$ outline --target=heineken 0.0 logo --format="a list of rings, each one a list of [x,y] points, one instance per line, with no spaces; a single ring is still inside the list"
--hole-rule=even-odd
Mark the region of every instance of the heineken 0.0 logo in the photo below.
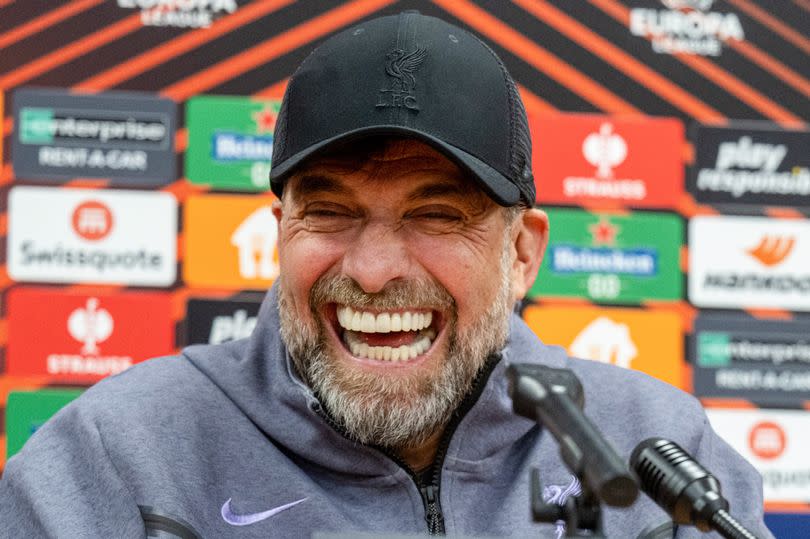
[[[194,183],[207,185],[215,189],[250,191],[263,191],[269,189],[269,173],[273,149],[273,134],[280,105],[278,101],[253,99],[246,97],[200,96],[189,100],[186,109],[189,143],[186,153],[186,170],[188,179]]]
[[[658,213],[598,214],[579,210],[553,209],[548,211],[551,227],[550,244],[536,281],[529,294],[532,299],[543,296],[580,297],[604,303],[637,303],[648,299],[665,300],[679,300],[682,296],[682,280],[679,262],[679,252],[682,244],[683,230],[681,220],[674,215]]]

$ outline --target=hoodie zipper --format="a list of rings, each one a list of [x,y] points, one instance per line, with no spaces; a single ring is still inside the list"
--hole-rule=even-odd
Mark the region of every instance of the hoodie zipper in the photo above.
[[[445,523],[440,501],[441,473],[445,457],[454,433],[461,422],[469,411],[477,401],[484,389],[493,370],[500,360],[502,356],[497,353],[490,356],[473,381],[471,390],[464,398],[454,413],[443,434],[431,467],[432,471],[430,484],[425,485],[420,478],[406,462],[397,455],[383,448],[376,448],[407,472],[415,483],[421,495],[425,509],[425,517],[429,535],[445,535]]]
[[[430,536],[445,535],[445,524],[440,501],[441,472],[446,454],[455,431],[468,412],[477,401],[484,389],[492,372],[502,357],[500,353],[495,353],[490,356],[474,379],[470,392],[466,395],[452,416],[440,440],[436,455],[431,466],[432,471],[430,484],[425,485],[418,474],[398,455],[382,447],[373,446],[407,472],[419,490],[425,510],[425,519]],[[342,425],[338,424],[318,402],[312,409],[336,431],[348,439],[350,439]]]

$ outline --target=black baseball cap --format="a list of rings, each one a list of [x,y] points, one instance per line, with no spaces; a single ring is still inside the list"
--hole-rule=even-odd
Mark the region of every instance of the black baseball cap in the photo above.
[[[501,61],[489,47],[473,35],[440,19],[410,11],[366,21],[332,36],[312,52],[291,77],[277,118],[270,178],[272,191],[280,197],[287,177],[305,160],[337,145],[370,136],[404,136],[421,140],[443,153],[471,175],[488,195],[501,205],[508,206],[522,202],[532,207],[535,201],[535,188],[531,166],[531,143],[525,110],[514,82]]]

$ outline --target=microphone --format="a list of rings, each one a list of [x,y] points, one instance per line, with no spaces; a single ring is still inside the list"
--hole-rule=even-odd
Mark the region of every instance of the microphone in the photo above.
[[[539,422],[552,433],[559,444],[561,457],[569,468],[576,474],[583,477],[599,498],[609,505],[620,507],[631,506],[638,496],[638,487],[628,468],[594,425],[581,410],[584,400],[581,384],[574,373],[566,369],[558,369],[532,364],[513,364],[506,370],[510,380],[509,389],[515,413]]]
[[[667,512],[677,524],[692,525],[705,532],[714,530],[727,539],[756,539],[758,538],[729,515],[729,502],[722,496],[719,481],[714,477],[677,444],[662,438],[650,438],[637,445],[630,457],[630,465],[639,477],[642,490]]]

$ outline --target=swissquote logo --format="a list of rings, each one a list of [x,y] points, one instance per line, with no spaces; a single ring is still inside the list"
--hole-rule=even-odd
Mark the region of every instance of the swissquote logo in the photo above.
[[[28,281],[94,283],[111,283],[129,285],[166,286],[175,281],[177,204],[170,194],[157,192],[105,191],[18,186],[12,189],[10,195],[8,250],[9,274],[15,280]]]
[[[174,325],[171,319],[171,301],[168,295],[147,292],[94,295],[57,291],[46,288],[17,287],[10,292],[8,368],[11,374],[46,375],[57,381],[94,381],[108,375],[119,373],[138,361],[172,352]],[[42,327],[51,328],[43,334]]]
[[[712,11],[713,0],[660,0],[665,9],[643,8],[631,8],[629,14],[629,26],[632,34],[651,40],[653,52],[664,54],[673,54],[682,53],[706,56],[721,56],[725,42],[732,39],[741,40],[746,38],[740,20],[736,13]]]
[[[787,440],[785,431],[776,423],[772,421],[764,421],[758,423],[751,428],[748,439],[751,450],[757,457],[764,459],[774,459],[782,455],[786,448]]]
[[[279,269],[276,257],[276,245],[278,233],[276,220],[269,207],[263,206],[252,213],[243,221],[239,225],[231,236],[231,244],[238,250],[238,272],[244,279],[273,279],[278,275]]]
[[[74,231],[83,238],[89,241],[94,241],[101,240],[109,234],[113,225],[113,218],[112,213],[108,207],[102,203],[97,201],[89,201],[79,204],[74,210],[72,216],[72,223]]]
[[[397,48],[386,54],[385,72],[388,77],[388,86],[379,90],[375,108],[387,108],[392,107],[399,108],[403,107],[415,111],[419,111],[419,106],[415,92],[417,81],[414,74],[424,61],[427,55],[426,49],[418,47],[411,51],[407,51]]]
[[[785,130],[774,124],[766,123],[740,123],[725,127],[697,125],[695,129],[696,162],[694,178],[691,182],[697,199],[712,202],[722,202],[787,205],[807,205],[806,198],[810,193],[810,169],[807,164],[810,153],[810,132],[799,130]]]
[[[747,458],[762,476],[765,502],[794,502],[807,503],[807,493],[810,488],[810,461],[807,457],[807,447],[810,447],[810,414],[802,410],[773,410],[725,409],[712,408],[705,410],[714,430],[742,455]]]
[[[669,207],[675,205],[683,188],[683,157],[684,137],[683,126],[678,120],[669,118],[626,118],[587,114],[550,114],[530,117],[533,131],[540,135],[533,149],[533,162],[538,190],[538,201],[552,203],[593,202],[652,207]]]
[[[632,360],[637,356],[638,350],[632,339],[628,325],[616,322],[603,316],[595,319],[578,334],[568,349],[574,356],[615,365],[630,369]]]
[[[802,220],[771,219],[756,217],[705,217],[693,218],[690,224],[690,298],[697,306],[737,308],[756,307],[788,309],[805,311],[810,310],[810,250],[810,221]]]

